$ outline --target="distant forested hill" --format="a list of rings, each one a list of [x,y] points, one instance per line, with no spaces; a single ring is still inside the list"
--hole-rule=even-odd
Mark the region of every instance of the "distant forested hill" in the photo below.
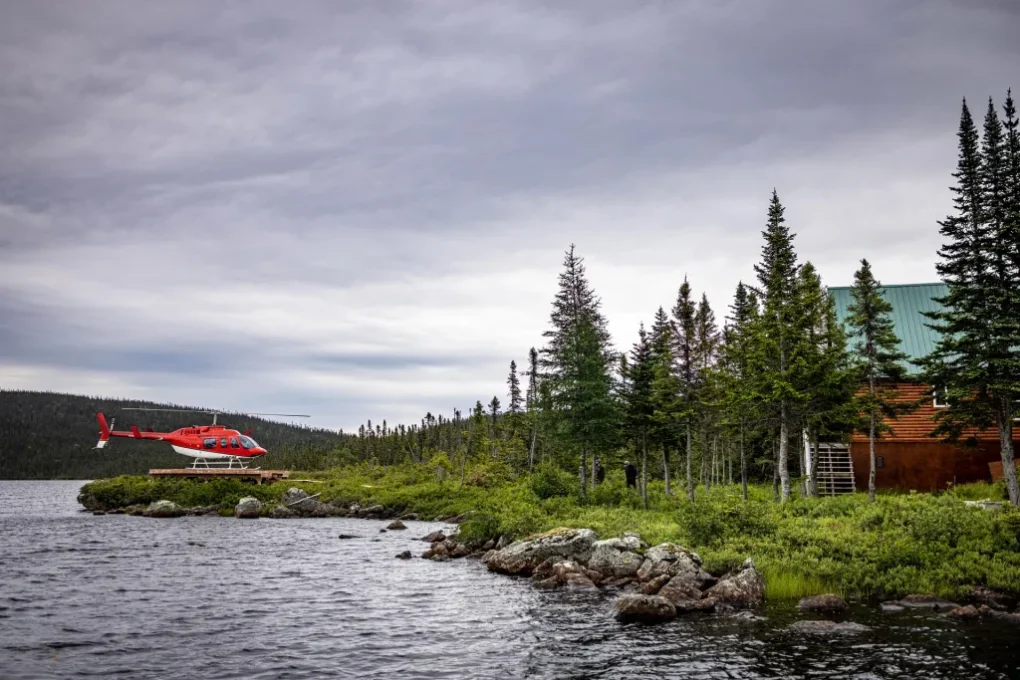
[[[116,439],[103,449],[95,449],[99,429],[95,414],[100,411],[116,419],[116,429],[127,429],[132,425],[159,431],[169,431],[185,426],[211,423],[211,416],[197,413],[139,412],[120,410],[125,407],[196,408],[134,400],[106,399],[58,393],[0,390],[0,479],[42,479],[47,478],[88,479],[133,473],[143,473],[154,467],[185,467],[191,460],[175,453],[166,444]],[[270,452],[261,462],[263,467],[312,469],[339,462],[345,457],[344,439],[335,431],[279,423],[258,418],[228,415],[219,416],[219,423],[244,431],[251,428],[253,437]]]

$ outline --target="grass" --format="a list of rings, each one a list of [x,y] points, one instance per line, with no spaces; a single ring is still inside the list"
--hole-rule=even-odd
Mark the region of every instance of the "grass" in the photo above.
[[[423,518],[469,514],[460,531],[469,538],[487,538],[505,534],[521,537],[559,527],[589,527],[603,538],[636,531],[649,543],[676,542],[700,553],[708,571],[718,574],[734,568],[750,555],[766,576],[769,598],[784,599],[825,592],[868,598],[898,597],[915,591],[953,598],[978,585],[1016,593],[1020,590],[1020,511],[1010,508],[994,511],[964,505],[964,500],[1001,497],[1000,485],[969,485],[938,494],[881,494],[870,504],[865,493],[831,498],[796,498],[782,505],[773,502],[771,486],[751,486],[749,502],[742,501],[736,487],[699,488],[693,505],[678,487],[668,496],[661,481],[649,484],[649,509],[642,509],[639,495],[613,473],[583,503],[577,496],[575,476],[547,467],[520,479],[492,464],[469,470],[468,483],[461,487],[458,479],[437,480],[435,469],[421,465],[390,467],[363,465],[298,476],[316,481],[255,486],[234,480],[196,481],[124,477],[96,481],[83,487],[81,498],[86,507],[113,508],[165,498],[185,506],[216,505],[231,510],[242,495],[254,495],[271,506],[290,485],[321,494],[320,500],[382,504],[397,511],[416,512]]]

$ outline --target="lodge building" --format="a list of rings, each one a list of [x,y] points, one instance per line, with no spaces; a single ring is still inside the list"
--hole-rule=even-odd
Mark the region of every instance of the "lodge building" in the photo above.
[[[935,386],[920,381],[918,365],[908,362],[906,382],[896,384],[897,399],[906,402],[921,400],[921,406],[913,412],[885,421],[889,428],[875,443],[877,487],[924,491],[944,491],[949,485],[998,480],[1002,475],[999,438],[996,428],[971,432],[977,440],[977,446],[953,445],[931,436],[938,410],[945,407]],[[894,329],[901,342],[900,348],[912,363],[933,352],[939,334],[927,326],[924,311],[938,311],[941,307],[936,300],[949,292],[943,282],[884,286],[881,290],[884,298],[891,304]],[[870,465],[867,433],[855,433],[849,442],[819,446],[820,452],[808,451],[807,455],[819,455],[819,484],[832,492],[840,488],[840,476],[847,487],[851,477],[857,490],[867,489]],[[833,297],[838,318],[845,324],[849,316],[848,308],[851,303],[850,287],[829,287],[829,292]]]

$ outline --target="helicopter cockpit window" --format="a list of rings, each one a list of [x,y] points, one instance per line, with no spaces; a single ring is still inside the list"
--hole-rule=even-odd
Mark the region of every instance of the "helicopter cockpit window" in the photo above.
[[[203,447],[206,449],[214,449],[216,446],[216,438],[208,438],[203,440]]]
[[[257,445],[254,440],[244,435],[242,435],[239,437],[242,448],[248,449],[255,448]]]

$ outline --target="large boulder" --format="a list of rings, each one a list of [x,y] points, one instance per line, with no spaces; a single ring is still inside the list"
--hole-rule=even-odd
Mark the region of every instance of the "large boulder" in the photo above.
[[[328,505],[319,501],[315,498],[311,498],[309,494],[303,490],[295,487],[291,487],[281,496],[281,504],[293,512],[301,516],[310,517],[325,517],[334,514],[334,510]]]
[[[524,540],[516,541],[505,547],[487,553],[484,559],[490,571],[514,575],[530,576],[536,567],[551,557],[583,563],[587,563],[591,555],[596,536],[592,529],[573,529],[559,528]]]
[[[658,594],[676,604],[693,600],[700,600],[703,594],[698,585],[698,581],[695,575],[687,573],[680,573],[673,577],[658,590]]]
[[[248,496],[241,499],[236,506],[234,514],[236,518],[243,518],[247,519],[258,518],[263,504],[256,498]]]
[[[284,505],[276,505],[269,511],[269,517],[274,518],[293,518],[298,516],[297,513]]]
[[[401,520],[398,519],[391,522],[386,528],[389,530],[404,530],[407,528]]]
[[[838,595],[829,593],[825,594],[807,597],[801,599],[798,604],[798,608],[802,611],[824,613],[840,613],[846,611],[848,607],[847,603]]]
[[[701,569],[702,561],[699,555],[680,546],[669,543],[663,543],[647,550],[641,566],[636,573],[638,579],[643,582],[647,582],[661,576],[668,576],[677,588],[682,581],[688,590],[699,590],[714,581],[713,577]]]
[[[636,575],[645,559],[634,551],[641,549],[641,541],[634,534],[619,538],[613,538],[595,542],[592,547],[592,553],[588,563],[589,568],[600,573],[606,578],[617,578]]]
[[[668,621],[674,619],[677,615],[675,607],[670,601],[662,597],[655,595],[628,594],[622,596],[616,600],[616,619],[623,622],[643,622],[650,623]]]
[[[182,508],[174,502],[167,500],[159,500],[150,504],[146,511],[148,516],[156,518],[174,518],[182,516],[184,512]]]
[[[763,575],[756,569],[752,559],[748,557],[737,571],[726,575],[705,592],[705,596],[715,598],[719,604],[727,605],[737,608],[747,608],[756,607],[762,604],[765,598],[765,581]]]

